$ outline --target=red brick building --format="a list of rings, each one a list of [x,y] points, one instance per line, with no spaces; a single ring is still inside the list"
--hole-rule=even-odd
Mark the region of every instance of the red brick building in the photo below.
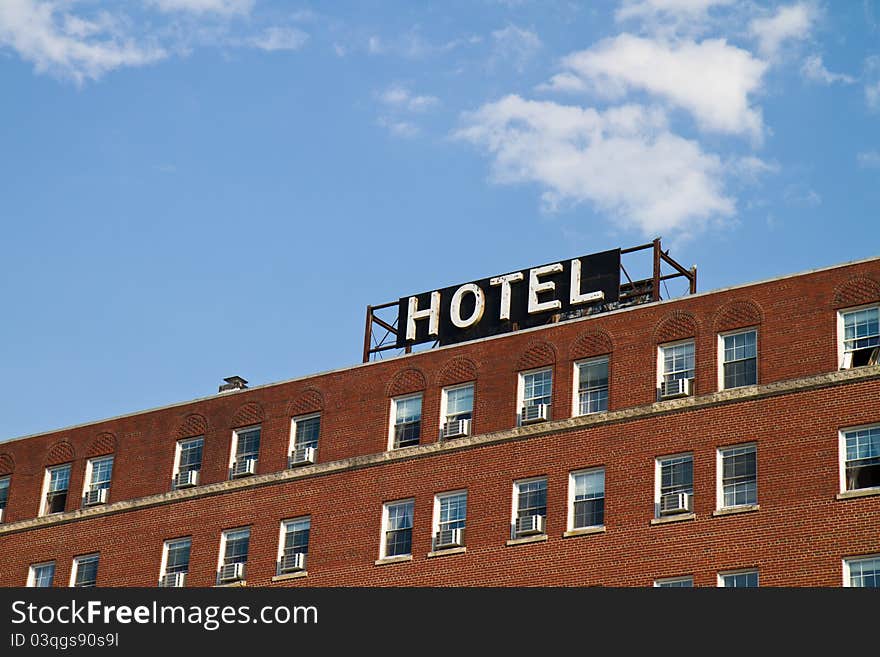
[[[876,259],[638,306],[260,387],[236,389],[176,405],[0,443],[0,581],[1,585],[200,586],[572,585],[647,586],[658,584],[797,586],[877,585],[880,578],[880,367],[877,363],[880,264]]]

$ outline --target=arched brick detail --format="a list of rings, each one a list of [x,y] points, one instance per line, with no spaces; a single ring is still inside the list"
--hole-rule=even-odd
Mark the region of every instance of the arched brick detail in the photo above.
[[[654,334],[654,339],[656,343],[662,343],[674,341],[696,336],[697,331],[697,323],[694,317],[689,313],[681,311],[675,311],[662,320],[655,329]]]
[[[316,389],[311,388],[306,390],[289,405],[287,414],[291,417],[311,413],[321,412],[324,408],[324,399],[322,393]]]
[[[880,282],[868,277],[853,277],[836,288],[833,299],[835,308],[842,308],[861,305],[870,303],[880,301]]]
[[[477,365],[471,360],[467,358],[454,358],[445,364],[437,378],[440,386],[447,386],[475,380],[477,377]]]
[[[176,438],[180,439],[190,437],[203,435],[207,433],[208,429],[208,423],[206,418],[199,414],[194,413],[186,416],[178,426],[175,432]]]
[[[762,321],[763,317],[763,312],[759,305],[755,302],[750,300],[735,300],[721,307],[716,313],[714,321],[714,328],[715,332],[721,332],[749,326],[759,325]]]
[[[516,370],[521,371],[528,370],[552,364],[556,362],[556,350],[549,342],[538,342],[533,344],[521,355],[516,364]]]
[[[14,470],[14,460],[12,456],[8,453],[0,454],[0,476],[3,476],[12,474]]]
[[[571,346],[570,353],[571,360],[577,360],[610,353],[613,351],[613,343],[611,338],[606,332],[598,330],[594,330],[581,333]]]
[[[105,432],[100,434],[93,440],[86,453],[86,457],[91,457],[100,456],[113,453],[116,449],[116,439],[113,433]]]
[[[46,461],[46,465],[50,466],[69,462],[75,459],[75,452],[73,447],[68,441],[64,440],[59,442],[52,446],[47,454]]]
[[[410,368],[398,372],[393,378],[387,389],[387,396],[393,397],[426,389],[427,385],[426,376],[419,370],[414,368]]]
[[[233,417],[232,422],[232,427],[241,427],[261,423],[264,418],[264,412],[262,406],[254,401],[241,406],[236,412]]]

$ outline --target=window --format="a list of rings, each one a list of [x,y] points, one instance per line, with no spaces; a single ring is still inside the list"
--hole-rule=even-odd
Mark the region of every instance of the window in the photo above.
[[[233,430],[233,442],[231,451],[230,470],[230,479],[255,474],[259,452],[261,433],[261,426]]]
[[[873,306],[839,313],[838,318],[839,352],[841,365],[841,369],[876,364],[880,361],[880,306]]]
[[[383,529],[380,553],[382,559],[411,555],[411,550],[414,504],[413,499],[385,504],[383,508]]]
[[[718,574],[718,587],[758,587],[758,570],[744,570]]]
[[[5,511],[8,501],[10,482],[11,477],[8,476],[4,477],[0,477],[0,522],[4,521]]]
[[[872,556],[844,559],[844,586],[849,587],[857,587],[880,588],[880,555],[870,555]]]
[[[547,420],[551,417],[550,411],[552,404],[552,369],[544,369],[538,371],[521,373],[519,383],[518,425],[536,421]]]
[[[320,414],[311,414],[291,419],[291,442],[288,463],[289,467],[295,465],[314,463],[316,459],[321,419]]]
[[[44,481],[43,505],[42,506],[41,515],[60,513],[65,511],[69,486],[71,467],[71,463],[59,466],[53,467],[47,469]]]
[[[604,526],[605,475],[603,467],[594,469],[571,473],[569,483],[569,495],[570,499],[569,516],[569,530],[573,530]]]
[[[512,537],[519,538],[534,535],[541,535],[545,534],[547,479],[542,478],[519,481],[514,483]]]
[[[283,521],[281,525],[281,535],[279,543],[277,574],[291,573],[305,570],[308,550],[310,531],[310,516]]]
[[[719,336],[719,347],[722,366],[720,388],[727,389],[757,384],[757,331],[752,329]]]
[[[221,542],[220,559],[218,573],[218,584],[229,583],[244,580],[246,573],[246,565],[248,558],[250,528],[237,529],[224,531],[221,536]]]
[[[176,447],[176,463],[173,475],[173,488],[180,488],[197,485],[199,480],[199,475],[201,467],[204,442],[203,436],[178,441]]]
[[[576,415],[584,415],[608,410],[608,369],[609,363],[608,359],[604,357],[581,362],[575,364],[575,403]]]
[[[741,445],[718,449],[718,469],[719,475],[718,508],[728,508],[758,504],[757,503],[756,445]]]
[[[54,582],[55,566],[55,561],[36,564],[29,566],[29,571],[27,585],[29,587],[43,588],[52,587]]]
[[[419,444],[422,406],[422,394],[405,397],[393,398],[391,409],[393,423],[391,427],[390,444],[393,449]]]
[[[474,383],[462,385],[443,389],[441,415],[441,437],[448,438],[468,435],[472,434],[472,427],[474,396]]]
[[[434,520],[434,538],[432,546],[434,550],[448,549],[458,547],[463,547],[465,543],[465,536],[467,496],[466,490],[446,493],[435,495]]]
[[[866,489],[880,487],[880,425],[850,429],[841,432],[841,452],[843,456],[842,469],[842,490],[846,491]]]
[[[91,459],[87,462],[83,501],[85,505],[99,504],[107,502],[111,482],[113,463],[113,456]]]
[[[191,537],[164,541],[162,562],[160,570],[160,586],[167,587],[185,587],[185,578],[188,572],[191,552]]]
[[[689,588],[693,587],[693,578],[690,576],[685,576],[681,577],[659,579],[654,581],[654,588]]]
[[[97,579],[99,559],[99,554],[93,554],[74,558],[71,576],[71,586],[76,587],[95,587],[97,583]]]
[[[679,343],[661,346],[659,350],[659,379],[658,383],[661,398],[690,395],[695,373],[694,341],[688,341]]]
[[[693,458],[691,454],[684,454],[658,458],[656,462],[656,471],[655,514],[658,517],[690,512],[693,507],[692,503],[693,493]]]

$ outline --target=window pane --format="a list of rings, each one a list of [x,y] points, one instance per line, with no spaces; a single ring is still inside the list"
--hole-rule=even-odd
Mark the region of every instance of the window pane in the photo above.
[[[49,492],[68,491],[71,467],[69,464],[61,467],[52,469],[50,472]]]
[[[0,479],[0,509],[4,509],[6,507],[8,500],[10,481],[10,477],[5,477]]]
[[[750,572],[727,574],[721,576],[722,587],[758,587],[758,571],[750,571]]]
[[[288,522],[285,527],[284,554],[304,553],[305,555],[308,551],[308,547],[310,531],[310,519],[299,520]]]
[[[848,563],[850,574],[850,586],[855,587],[859,587],[880,588],[880,556],[863,559],[851,560]]]
[[[518,494],[517,517],[536,515],[546,516],[546,480],[540,480],[536,481],[517,484]]]
[[[672,493],[693,493],[693,463],[691,454],[686,456],[677,457],[661,460],[661,495]]]
[[[76,568],[75,587],[91,587],[96,585],[98,565],[98,556],[88,557],[76,559]]]
[[[394,448],[419,444],[420,436],[420,426],[422,398],[419,396],[395,400]]]
[[[235,563],[245,563],[247,560],[249,545],[249,530],[243,530],[241,531],[231,532],[226,535],[226,541],[224,557],[224,565]]]
[[[722,472],[723,506],[728,507],[753,504],[757,504],[756,451],[754,446],[745,447],[722,450]]]
[[[411,535],[414,503],[411,501],[393,504],[387,506],[387,516],[386,535],[385,556],[399,556],[411,553]]]
[[[237,459],[250,458],[256,458],[259,452],[261,429],[260,427],[243,431],[237,432],[237,442],[236,455]]]
[[[471,417],[473,406],[473,401],[474,387],[471,385],[468,386],[446,390],[446,397],[447,407],[446,411],[448,419],[466,419]]]
[[[465,492],[460,494],[444,496],[440,498],[439,530],[456,529],[460,529],[465,527],[466,512],[466,504],[467,496]]]
[[[663,372],[664,380],[668,381],[686,378],[694,378],[694,342],[690,342],[682,344],[663,347],[663,359],[664,367]]]
[[[844,344],[847,351],[866,348],[880,345],[880,308],[870,308],[844,314]]]
[[[203,446],[203,438],[198,438],[181,442],[179,469],[180,472],[198,471],[201,467]]]
[[[49,587],[53,586],[55,569],[54,561],[53,563],[44,564],[33,567],[33,586],[40,588]]]
[[[678,579],[666,580],[659,580],[655,581],[655,588],[688,588],[693,587],[693,582],[692,578],[676,578]]]
[[[845,437],[846,460],[845,464],[846,478],[846,490],[852,490],[880,486],[880,427],[870,428],[846,432]]]
[[[113,458],[96,460],[92,462],[91,478],[90,483],[92,489],[109,488],[112,474]]]
[[[541,372],[526,374],[523,378],[524,393],[523,394],[523,405],[551,404],[552,398],[552,370],[546,370]]]
[[[578,373],[579,413],[580,415],[608,410],[608,359],[579,364]]]
[[[166,563],[166,574],[182,572],[184,573],[188,572],[191,546],[191,539],[186,539],[172,542],[168,544],[168,549]]]
[[[312,447],[313,449],[317,447],[320,430],[320,416],[295,421],[295,433],[294,448],[297,449]]]

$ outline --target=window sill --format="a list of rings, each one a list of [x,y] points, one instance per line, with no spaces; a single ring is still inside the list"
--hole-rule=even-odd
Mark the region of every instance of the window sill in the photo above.
[[[880,495],[880,487],[870,487],[872,488],[857,489],[840,493],[836,495],[836,500],[842,500],[865,497]]]
[[[685,513],[672,515],[653,519],[650,522],[651,525],[663,525],[671,523],[686,521],[695,519],[695,513],[691,512],[692,513]]]
[[[544,542],[548,540],[547,534],[539,534],[541,535],[530,536],[513,539],[507,541],[505,546],[512,546],[535,543]]]
[[[411,561],[413,556],[411,555],[402,555],[382,558],[375,561],[374,564],[378,566]]]
[[[606,530],[604,525],[600,526],[588,527],[575,529],[564,532],[563,537],[567,538],[605,533]]]
[[[220,584],[215,584],[213,588],[226,588],[243,587],[247,585],[246,579],[233,582]]]
[[[461,547],[457,547],[433,551],[428,553],[427,556],[429,558],[439,557],[466,553],[466,547],[462,546]]]
[[[273,576],[271,582],[278,582],[285,581],[307,577],[308,573],[307,571],[296,571],[298,572],[287,573],[279,575]]]
[[[758,511],[761,507],[757,504],[752,505],[744,505],[724,508],[713,511],[712,515],[716,517]]]

